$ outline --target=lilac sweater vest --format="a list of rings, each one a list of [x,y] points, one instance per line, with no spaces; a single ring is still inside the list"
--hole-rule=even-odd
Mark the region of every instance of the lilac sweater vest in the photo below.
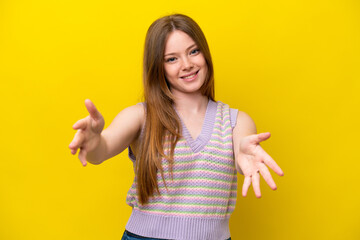
[[[173,181],[170,176],[167,160],[162,160],[167,191],[159,172],[158,176],[158,182],[160,193],[149,199],[149,203],[145,205],[139,204],[136,192],[136,176],[125,201],[133,208],[132,213],[126,227],[128,231],[147,237],[167,239],[186,240],[223,240],[230,237],[229,224],[229,218],[235,207],[237,192],[237,178],[233,151],[232,130],[236,122],[237,110],[231,109],[226,104],[209,100],[201,132],[197,139],[193,139],[182,121],[182,136],[176,145],[174,154]],[[135,163],[135,157],[129,146],[129,156]],[[169,144],[165,142],[164,149],[168,154]]]

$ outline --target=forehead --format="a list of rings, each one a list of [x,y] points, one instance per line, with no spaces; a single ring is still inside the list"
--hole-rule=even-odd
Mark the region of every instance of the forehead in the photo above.
[[[175,30],[168,35],[167,40],[165,46],[165,54],[172,53],[178,53],[186,51],[188,47],[195,44],[195,42],[190,36],[183,32],[179,30]]]

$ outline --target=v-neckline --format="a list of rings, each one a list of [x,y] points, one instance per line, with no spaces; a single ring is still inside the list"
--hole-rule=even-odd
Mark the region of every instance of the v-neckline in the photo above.
[[[193,139],[189,131],[177,110],[175,109],[176,113],[177,113],[182,125],[182,134],[183,136],[194,153],[201,151],[210,139],[212,133],[216,115],[217,103],[209,99],[206,110],[200,134],[195,138],[197,139]]]

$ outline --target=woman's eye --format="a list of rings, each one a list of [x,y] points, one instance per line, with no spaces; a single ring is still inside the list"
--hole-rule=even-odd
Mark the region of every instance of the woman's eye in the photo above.
[[[166,59],[166,62],[173,62],[177,59],[174,57]]]
[[[190,54],[196,54],[201,51],[199,49],[195,49],[191,51]]]

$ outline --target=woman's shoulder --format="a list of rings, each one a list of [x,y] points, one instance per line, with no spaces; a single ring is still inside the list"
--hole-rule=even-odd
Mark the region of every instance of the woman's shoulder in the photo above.
[[[142,121],[142,123],[145,119],[146,111],[146,107],[145,103],[141,102],[140,103],[130,106],[122,110],[125,114],[128,114]]]
[[[243,111],[239,110],[238,111],[238,115],[237,113],[238,119],[248,121],[252,121],[252,117],[251,119],[250,115]]]
[[[250,116],[250,115],[243,111],[238,110],[235,128],[241,132],[252,132],[250,133],[256,132],[256,126],[254,121]]]
[[[216,104],[220,104],[223,107],[225,107],[230,110],[230,119],[232,127],[241,126],[237,128],[249,128],[254,129],[255,125],[255,124],[252,118],[245,112],[235,108],[230,107],[229,105],[221,101],[216,101]]]
[[[144,124],[145,120],[145,108],[144,104],[138,103],[139,104],[132,105],[127,107],[120,111],[118,115],[116,116],[114,120],[117,120],[121,122],[125,120],[126,118],[128,123],[129,121],[138,126],[139,128]]]

